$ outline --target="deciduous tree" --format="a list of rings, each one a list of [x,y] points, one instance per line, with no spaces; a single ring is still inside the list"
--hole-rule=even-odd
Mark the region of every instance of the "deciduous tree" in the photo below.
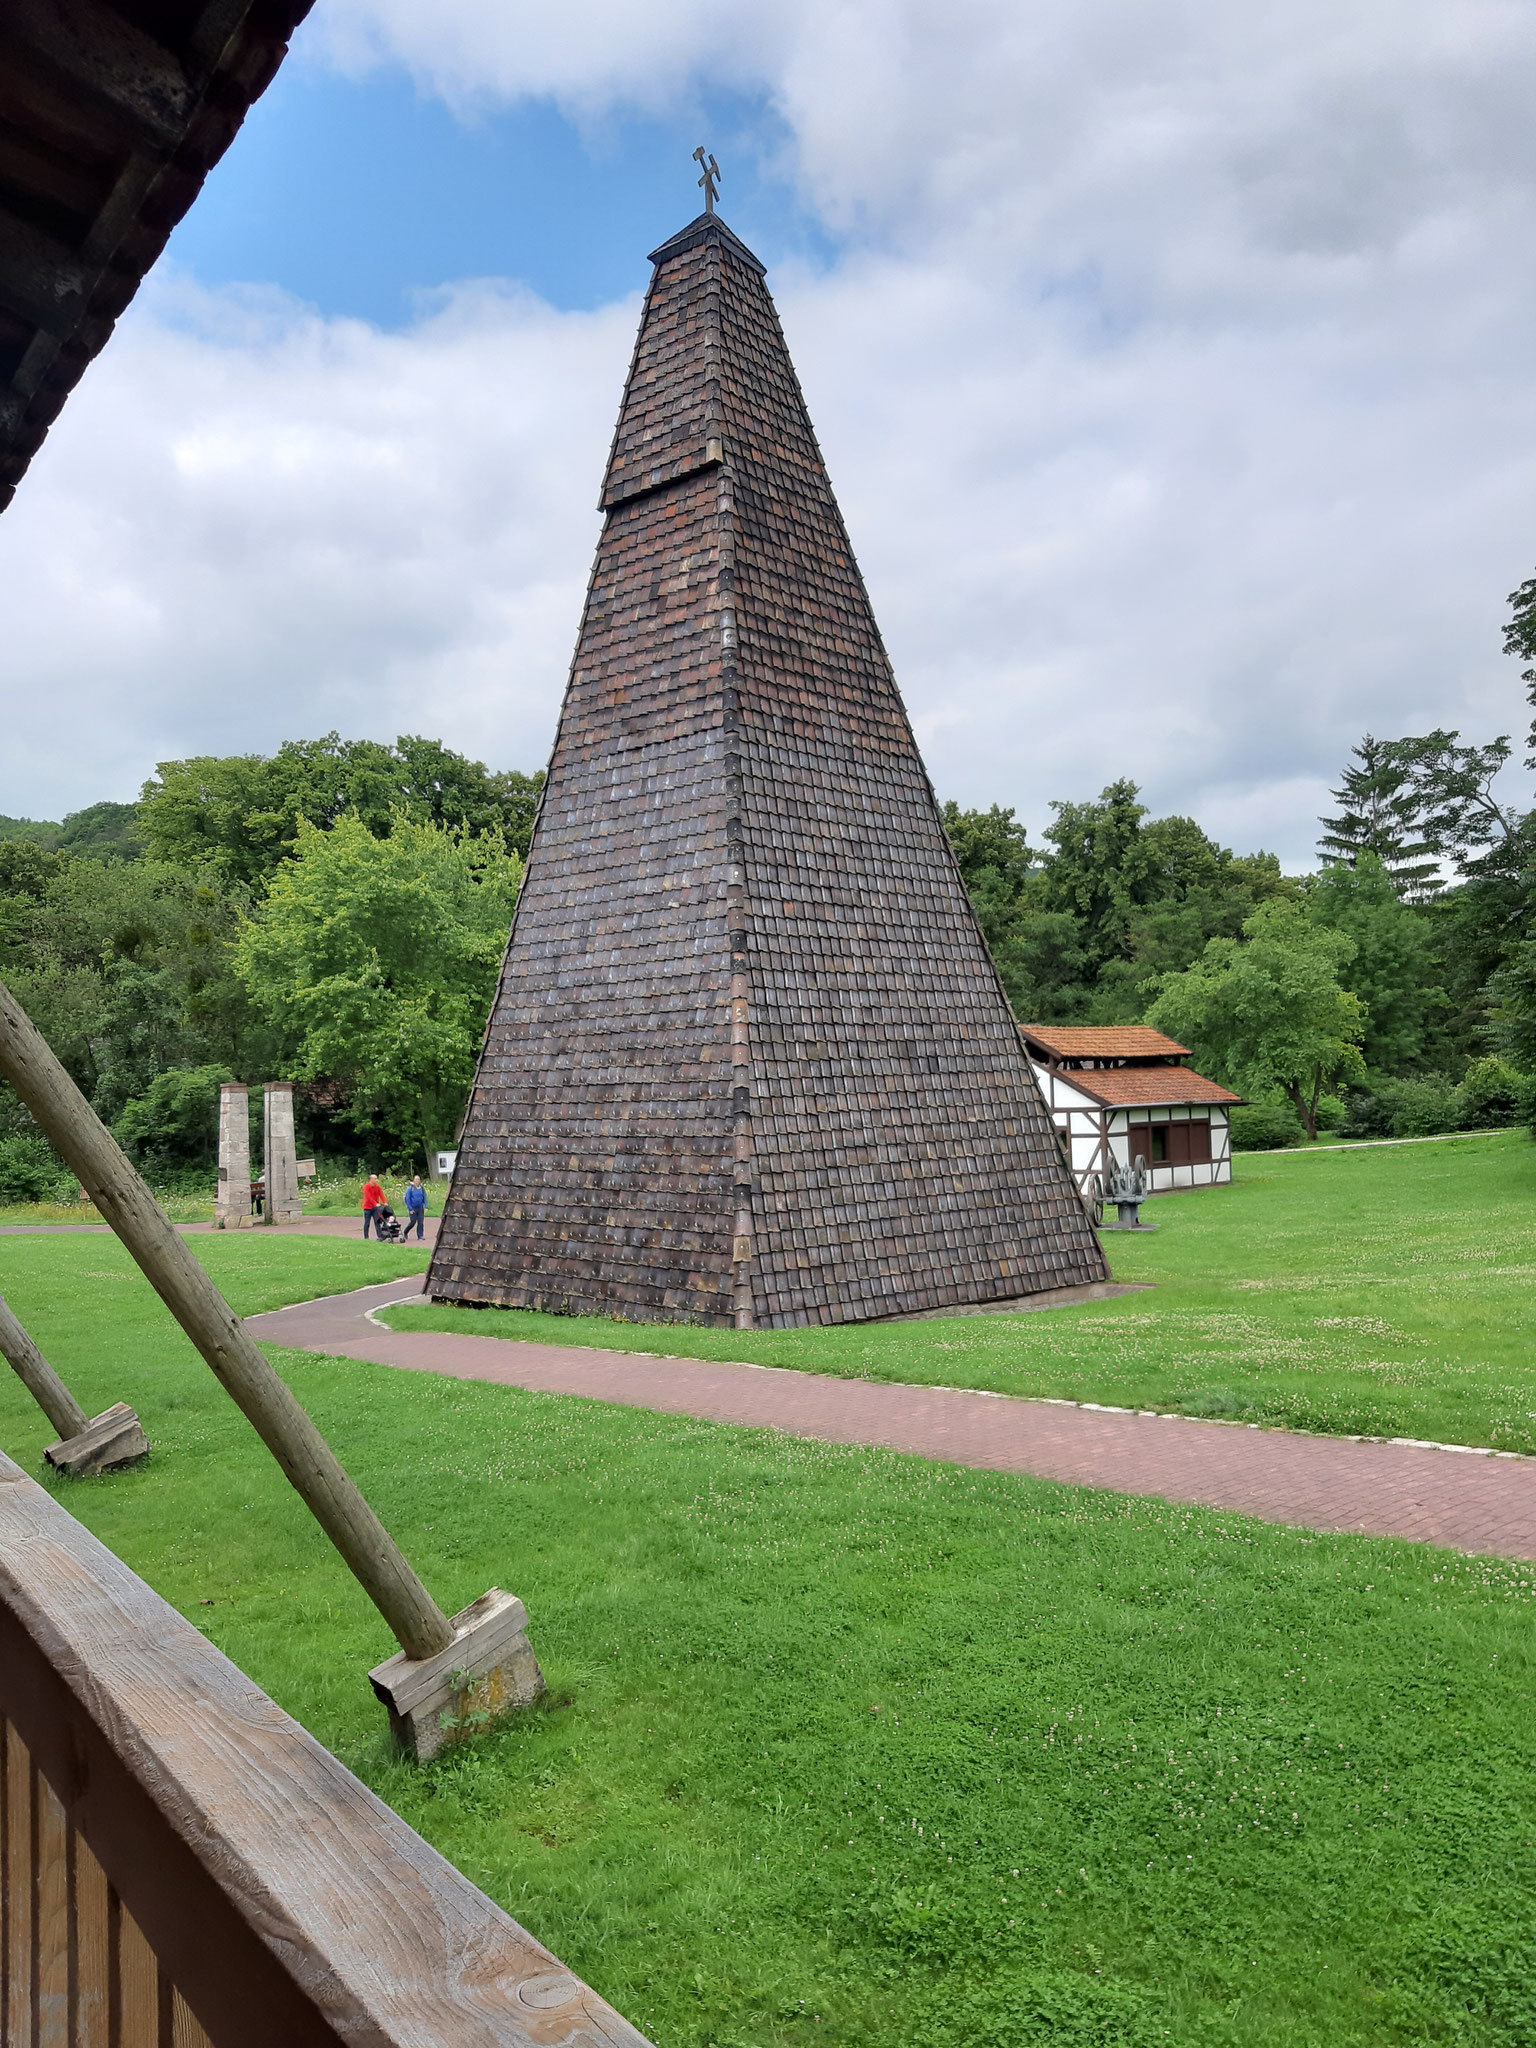
[[[1353,955],[1340,971],[1341,984],[1361,1000],[1367,1015],[1362,1051],[1368,1069],[1389,1074],[1413,1068],[1423,1059],[1450,1001],[1440,983],[1431,928],[1422,914],[1402,901],[1380,861],[1367,852],[1354,867],[1333,864],[1308,882],[1304,901],[1314,924],[1345,935],[1353,944]]]
[[[1191,969],[1164,977],[1146,1021],[1191,1047],[1201,1068],[1244,1094],[1262,1096],[1278,1089],[1290,1097],[1312,1138],[1317,1134],[1317,1103],[1325,1087],[1364,1074],[1360,1045],[1367,1019],[1362,1001],[1343,987],[1340,976],[1354,955],[1354,943],[1345,934],[1319,926],[1294,902],[1274,899],[1245,920],[1242,939],[1214,938]]]
[[[343,1081],[358,1115],[380,1122],[411,1148],[426,1154],[452,1134],[470,1085],[521,876],[521,862],[495,830],[473,838],[466,830],[419,822],[400,812],[383,840],[354,814],[340,816],[328,831],[300,819],[294,857],[275,872],[260,912],[245,923],[236,948],[236,967],[253,1000],[284,1034],[295,1079]]]
[[[334,732],[317,741],[285,742],[274,756],[201,757],[162,763],[142,792],[138,819],[152,851],[164,861],[207,866],[250,887],[258,887],[292,854],[301,820],[326,829],[343,815],[354,815],[376,837],[386,836],[398,811],[420,822],[463,827],[473,834],[498,832],[514,851],[525,853],[542,778],[509,771],[496,774],[431,740],[404,735],[391,747],[375,741],[344,741]]]

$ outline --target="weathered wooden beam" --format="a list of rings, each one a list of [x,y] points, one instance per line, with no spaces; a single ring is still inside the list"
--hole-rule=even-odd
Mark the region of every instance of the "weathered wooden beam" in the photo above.
[[[280,1379],[10,992],[0,982],[0,1070],[79,1179],[201,1354],[253,1425],[394,1632],[404,1654],[371,1674],[401,1748],[422,1759],[472,1732],[490,1716],[531,1702],[544,1692],[543,1675],[528,1641],[522,1603],[494,1588],[450,1622],[432,1599],[307,1414]]]
[[[134,1409],[126,1403],[118,1403],[90,1420],[81,1431],[49,1446],[44,1453],[44,1460],[58,1471],[78,1478],[122,1469],[147,1457],[151,1447]]]
[[[177,57],[104,0],[6,0],[1,35],[11,52],[38,61],[71,90],[89,96],[123,128],[168,151],[177,146],[195,102],[192,84]]]
[[[545,1679],[526,1635],[527,1614],[521,1600],[494,1588],[454,1617],[455,1643],[433,1657],[416,1661],[401,1654],[386,1661],[368,1674],[376,1694],[387,1708],[396,1745],[422,1762],[430,1759],[444,1747],[463,1740],[492,1718],[536,1701],[545,1691]]]
[[[0,303],[55,338],[67,335],[78,323],[85,304],[89,278],[86,270],[66,244],[7,214],[0,211]]]
[[[411,1657],[428,1658],[456,1643],[456,1631],[426,1590],[310,1418],[274,1370],[8,989],[0,982],[0,1070],[105,1216],[182,1328],[254,1427]]]
[[[59,1470],[78,1477],[117,1469],[147,1457],[150,1447],[134,1409],[120,1402],[94,1418],[89,1418],[6,1303],[0,1297],[0,1355],[7,1359],[61,1438],[44,1451],[45,1460]]]
[[[61,1438],[76,1436],[88,1426],[89,1418],[4,1300],[0,1296],[0,1350]]]

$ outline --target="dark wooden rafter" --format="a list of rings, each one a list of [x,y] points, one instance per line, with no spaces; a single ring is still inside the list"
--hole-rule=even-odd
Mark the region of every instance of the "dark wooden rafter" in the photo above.
[[[4,507],[67,397],[96,354],[287,51],[289,37],[314,0],[5,0],[0,9],[0,510]]]

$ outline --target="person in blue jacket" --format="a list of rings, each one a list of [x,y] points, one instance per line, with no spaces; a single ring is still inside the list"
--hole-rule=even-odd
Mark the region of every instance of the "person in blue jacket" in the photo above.
[[[418,1239],[424,1238],[424,1219],[427,1203],[427,1194],[419,1175],[413,1177],[405,1191],[405,1200],[407,1215],[404,1235],[408,1238],[413,1228]]]

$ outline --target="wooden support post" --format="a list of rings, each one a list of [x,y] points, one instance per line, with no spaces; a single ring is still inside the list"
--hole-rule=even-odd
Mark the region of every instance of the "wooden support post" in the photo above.
[[[545,1691],[545,1680],[526,1633],[527,1616],[522,1601],[494,1588],[454,1617],[455,1641],[449,1648],[427,1660],[412,1660],[401,1653],[369,1672],[374,1691],[387,1708],[395,1744],[423,1762],[446,1746],[466,1739],[486,1722],[515,1707],[533,1704]]]
[[[0,1296],[0,1350],[61,1437],[73,1437],[88,1426],[88,1417],[5,1302]]]
[[[428,1593],[313,1423],[257,1346],[11,993],[0,982],[0,1070],[84,1186],[202,1356],[257,1431],[389,1625],[409,1658],[420,1661],[459,1645],[459,1634]]]
[[[58,1469],[77,1476],[117,1469],[147,1456],[150,1446],[134,1410],[121,1402],[94,1418],[89,1418],[6,1303],[0,1297],[0,1354],[7,1359],[61,1438],[44,1451],[45,1460]]]

